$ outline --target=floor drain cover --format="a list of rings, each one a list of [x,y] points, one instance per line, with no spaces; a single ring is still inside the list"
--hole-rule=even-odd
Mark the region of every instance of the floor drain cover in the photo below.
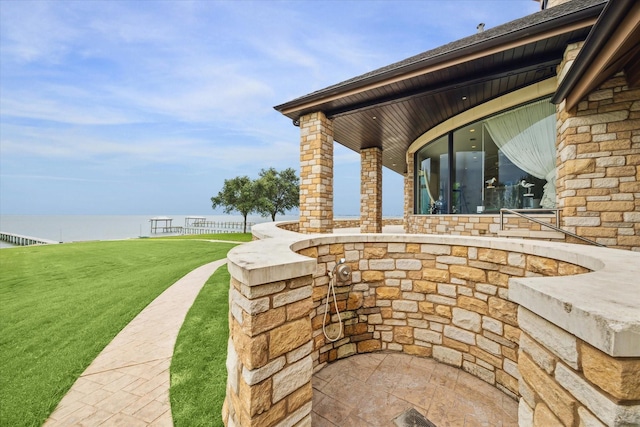
[[[404,412],[394,419],[394,422],[397,427],[437,427],[433,423],[428,420],[414,408],[412,408]]]

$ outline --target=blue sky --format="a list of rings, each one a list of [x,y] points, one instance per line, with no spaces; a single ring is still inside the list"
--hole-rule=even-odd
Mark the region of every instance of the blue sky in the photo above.
[[[244,174],[256,179],[261,168],[299,168],[299,130],[273,106],[474,33],[480,21],[490,28],[539,10],[534,0],[288,1],[51,1],[1,0],[0,7],[0,214],[218,214],[211,209],[210,198],[221,190],[224,180]],[[359,215],[359,155],[335,144],[335,215]],[[402,177],[385,169],[383,181],[383,215],[402,215]]]

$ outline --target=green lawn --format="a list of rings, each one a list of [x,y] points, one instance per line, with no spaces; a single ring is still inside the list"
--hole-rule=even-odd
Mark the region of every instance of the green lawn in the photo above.
[[[213,233],[211,234],[189,235],[172,236],[162,237],[153,237],[153,239],[160,239],[201,240],[219,240],[241,242],[250,242],[252,239],[252,233]]]
[[[227,267],[218,269],[205,285],[188,313],[177,340],[171,365],[171,383],[170,396],[173,420],[176,427],[204,426],[223,426],[221,412],[226,390],[226,360],[228,333],[228,294],[230,278]]]
[[[183,275],[201,265],[224,257],[233,244],[208,242],[195,240],[140,239],[136,240],[80,243],[5,249],[0,250],[0,426],[40,426],[76,379],[110,340],[150,302]]]

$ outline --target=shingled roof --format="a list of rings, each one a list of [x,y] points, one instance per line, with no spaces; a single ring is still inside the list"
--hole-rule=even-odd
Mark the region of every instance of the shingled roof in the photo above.
[[[283,104],[274,107],[277,111],[282,111],[302,101],[320,97],[325,94],[333,94],[337,91],[349,89],[358,84],[367,84],[376,79],[385,78],[405,73],[423,65],[427,62],[440,59],[450,55],[462,56],[473,50],[480,49],[494,42],[503,42],[506,35],[513,40],[526,36],[533,32],[543,31],[550,27],[559,25],[558,21],[565,17],[570,16],[574,19],[580,19],[582,15],[589,17],[594,15],[594,7],[597,15],[603,8],[607,0],[572,0],[567,2],[509,22],[452,42],[358,76],[313,92]]]

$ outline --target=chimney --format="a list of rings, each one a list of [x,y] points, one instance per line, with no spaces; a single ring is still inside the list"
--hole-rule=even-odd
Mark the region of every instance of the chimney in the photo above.
[[[481,23],[477,25],[477,32],[480,33],[484,31],[485,24],[483,23]]]
[[[542,10],[556,6],[567,2],[572,0],[533,0],[539,2],[541,6],[541,10]]]

